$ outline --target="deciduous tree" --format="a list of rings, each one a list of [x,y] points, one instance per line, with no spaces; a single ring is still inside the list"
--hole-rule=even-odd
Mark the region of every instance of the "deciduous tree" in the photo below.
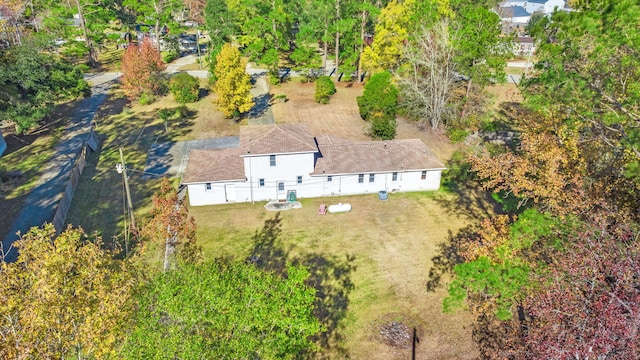
[[[159,76],[166,66],[162,60],[158,50],[149,39],[145,38],[140,45],[131,44],[124,54],[122,62],[122,83],[125,94],[131,99],[136,99],[143,94],[151,95],[156,93],[160,87]]]
[[[128,9],[137,12],[137,19],[139,23],[144,24],[152,23],[153,29],[154,44],[159,51],[160,47],[160,41],[165,35],[161,29],[165,26],[175,29],[179,28],[179,24],[175,20],[174,13],[182,10],[182,0],[124,0],[123,3]]]
[[[117,345],[122,339],[126,323],[133,309],[131,298],[134,282],[125,261],[113,260],[113,254],[102,249],[100,241],[88,241],[82,230],[69,227],[58,236],[52,224],[47,224],[41,229],[33,228],[14,244],[20,252],[15,263],[2,262],[0,274],[3,284],[0,288],[0,332],[2,339],[0,346],[0,356],[4,359],[49,358],[106,358],[115,356]]]
[[[579,359],[636,359],[640,357],[640,290],[638,279],[640,272],[640,251],[638,245],[638,231],[629,224],[614,224],[603,215],[572,236],[567,249],[550,268],[548,272],[537,275],[541,290],[532,293],[525,302],[531,317],[526,342],[530,355],[534,358]]]
[[[212,90],[217,94],[216,103],[221,111],[229,118],[239,116],[240,114],[250,110],[254,105],[250,91],[251,87],[250,77],[245,70],[247,61],[242,58],[238,49],[227,42],[223,47],[217,58],[215,70],[216,80]]]
[[[542,19],[534,32],[538,44],[536,70],[525,84],[526,103],[533,108],[547,114],[551,113],[563,120],[566,126],[580,129],[579,143],[591,170],[599,177],[618,189],[627,189],[626,194],[617,197],[617,202],[625,202],[624,198],[631,198],[638,204],[638,177],[640,173],[640,133],[638,125],[640,121],[640,60],[637,55],[640,48],[640,37],[637,30],[637,18],[640,14],[640,3],[630,0],[619,1],[606,0],[602,1],[578,1],[580,11],[555,13],[550,20]]]
[[[447,20],[442,20],[430,28],[422,28],[405,50],[405,57],[407,61],[407,69],[403,73],[399,82],[402,95],[402,106],[406,108],[409,114],[423,123],[429,122],[433,130],[445,121],[451,109],[450,101],[454,86],[456,65],[454,61],[455,51],[449,32],[449,26]]]
[[[7,120],[15,122],[17,131],[23,132],[35,127],[44,116],[49,113],[53,105],[58,101],[72,98],[82,94],[88,95],[91,91],[88,85],[83,79],[83,71],[78,67],[74,67],[50,54],[43,52],[41,47],[37,42],[23,39],[24,44],[12,47],[0,53],[0,121]]]
[[[153,265],[161,256],[164,271],[168,270],[178,263],[197,263],[201,256],[201,248],[196,244],[195,223],[193,218],[189,217],[188,210],[178,198],[177,193],[168,180],[163,178],[160,189],[153,197],[153,206],[150,219],[141,229],[140,234],[143,242],[141,251]]]
[[[410,29],[411,11],[411,6],[414,1],[403,1],[391,0],[381,11],[376,22],[374,34],[374,39],[371,45],[365,48],[360,59],[360,63],[363,69],[372,73],[376,73],[387,70],[392,71],[396,69],[400,64],[403,57],[405,44],[408,39]]]
[[[209,70],[210,80],[214,83],[216,79],[215,71],[216,61],[217,57],[225,43],[230,43],[235,35],[239,35],[239,27],[237,24],[236,14],[228,7],[225,1],[213,0],[208,0],[206,4],[205,13],[205,20],[211,41],[209,46],[210,48],[210,55]]]
[[[487,151],[471,156],[472,167],[483,181],[486,188],[497,191],[504,191],[521,199],[523,204],[530,201],[543,209],[559,215],[571,213],[578,214],[590,208],[594,201],[600,201],[601,186],[596,183],[587,183],[586,175],[588,169],[580,151],[579,130],[561,123],[561,120],[551,116],[547,117],[526,111],[520,111],[515,114],[515,128],[520,131],[520,145],[516,152],[511,150],[493,156]]]
[[[135,323],[129,334],[121,355],[129,359],[164,358],[168,356],[173,358],[236,359],[260,358],[265,359],[297,359],[314,348],[310,337],[320,332],[321,328],[318,320],[313,316],[314,290],[304,284],[309,275],[305,269],[297,267],[288,267],[285,278],[257,269],[253,264],[237,263],[225,263],[220,261],[184,266],[174,271],[156,275],[139,294],[139,308],[134,319]]]
[[[506,78],[505,67],[507,58],[512,55],[512,43],[510,39],[502,35],[500,17],[488,7],[480,6],[476,3],[459,2],[460,6],[457,10],[455,18],[451,23],[453,30],[454,39],[456,71],[468,78],[465,99],[469,99],[469,95],[473,83],[483,87],[492,81],[503,82]],[[464,105],[461,117],[465,117],[465,110]]]

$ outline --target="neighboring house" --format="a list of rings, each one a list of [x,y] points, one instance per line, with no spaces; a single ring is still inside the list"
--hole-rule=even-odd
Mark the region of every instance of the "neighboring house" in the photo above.
[[[508,7],[519,6],[525,9],[529,14],[538,13],[550,14],[556,9],[564,9],[566,6],[566,0],[506,0],[501,3],[500,7]]]
[[[524,7],[520,6],[510,6],[506,7],[500,7],[498,10],[498,14],[503,22],[506,22],[519,27],[524,27],[530,21],[531,15]]]
[[[544,5],[543,13],[548,14],[552,14],[554,11],[559,10],[567,10],[566,0],[547,0]]]
[[[532,56],[535,51],[535,46],[534,39],[530,37],[518,37],[515,42],[514,49],[514,55],[523,57],[528,56]]]
[[[440,186],[441,172],[446,168],[420,139],[381,141],[367,141],[355,142],[328,135],[313,137],[305,124],[286,124],[282,125],[264,125],[241,127],[239,147],[235,148],[191,151],[183,182],[188,188],[191,206],[243,202],[281,200],[339,195],[374,193],[381,191],[398,192],[430,190],[437,190]]]
[[[502,6],[505,7],[519,6],[523,8],[530,14],[537,12],[542,12],[544,8],[544,4],[545,4],[547,0],[507,0],[502,3]]]

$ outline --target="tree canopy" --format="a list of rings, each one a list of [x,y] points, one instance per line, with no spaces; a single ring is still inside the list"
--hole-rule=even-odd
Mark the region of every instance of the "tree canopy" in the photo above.
[[[216,262],[209,261],[198,265],[185,265],[174,271],[159,274],[139,291],[139,306],[133,325],[121,354],[124,358],[133,359],[183,358],[230,359],[260,358],[265,359],[298,359],[303,353],[315,350],[310,338],[322,329],[312,311],[316,291],[304,284],[309,273],[302,268],[289,266],[285,278],[257,269],[253,264]]]
[[[114,254],[103,249],[100,240],[89,242],[82,230],[69,227],[58,236],[52,224],[47,224],[41,229],[33,228],[14,244],[20,254],[14,263],[0,262],[3,284],[0,288],[0,330],[3,340],[0,346],[0,355],[3,359],[88,357],[103,358],[114,356],[129,317],[133,310],[132,292],[135,283],[126,263],[112,258]]]
[[[166,66],[160,56],[159,50],[155,47],[150,39],[145,38],[140,45],[131,44],[124,54],[122,62],[122,83],[125,94],[131,99],[137,99],[142,95],[153,95],[157,93],[160,88],[159,76]]]
[[[215,74],[215,83],[212,90],[217,94],[216,103],[221,111],[229,118],[239,115],[250,110],[254,105],[250,91],[251,87],[250,76],[245,72],[246,64],[246,60],[242,58],[238,49],[227,42],[222,48],[216,59]]]
[[[76,97],[81,94],[88,95],[90,91],[89,85],[83,79],[83,72],[81,67],[71,65],[52,54],[45,52],[42,46],[34,40],[0,51],[0,121],[5,120],[13,121],[16,125],[17,132],[24,132],[36,126],[44,116],[48,114],[56,102]]]

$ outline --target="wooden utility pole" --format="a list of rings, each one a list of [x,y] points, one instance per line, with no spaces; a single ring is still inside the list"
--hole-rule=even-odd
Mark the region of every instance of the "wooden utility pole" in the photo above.
[[[336,0],[336,23],[335,46],[335,82],[338,82],[340,77],[339,72],[339,59],[340,37],[340,0]]]
[[[128,211],[130,216],[130,220],[131,228],[135,231],[136,227],[131,196],[130,191],[128,180],[128,177],[124,160],[122,148],[119,148],[120,159],[121,161],[121,166],[125,187],[127,201]]]

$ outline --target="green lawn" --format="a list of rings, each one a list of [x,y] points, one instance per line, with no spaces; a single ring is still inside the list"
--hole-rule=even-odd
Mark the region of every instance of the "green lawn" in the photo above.
[[[172,113],[176,112],[179,106],[170,95],[162,97],[150,105],[130,104],[115,88],[114,92],[101,108],[96,117],[97,126],[96,130],[102,148],[96,153],[91,153],[75,194],[67,219],[67,223],[82,227],[90,234],[101,235],[106,243],[113,241],[123,242],[124,236],[125,204],[123,178],[115,169],[115,165],[120,162],[119,148],[122,148],[129,173],[129,181],[136,217],[141,220],[150,210],[152,194],[159,189],[160,179],[142,179],[148,151],[155,142],[166,142],[184,138],[197,114],[197,107],[199,103],[209,101],[203,98],[197,103],[187,105],[188,111],[182,116],[175,114],[170,121],[169,131],[165,132],[164,125],[158,115],[158,109],[170,109]]]
[[[317,313],[329,330],[317,340],[323,349],[317,358],[392,359],[408,359],[412,349],[385,344],[379,329],[396,321],[417,330],[420,338],[417,358],[450,359],[471,359],[479,356],[471,336],[468,313],[442,314],[441,303],[446,291],[443,283],[432,292],[426,289],[433,258],[439,255],[442,247],[457,231],[487,215],[486,203],[472,191],[457,194],[438,192],[391,194],[387,202],[378,201],[376,194],[338,198],[302,199],[303,208],[282,212],[278,221],[259,204],[235,204],[190,208],[191,214],[196,218],[198,239],[207,258],[230,257],[243,261],[251,255],[259,256],[261,265],[277,272],[287,261],[307,265],[312,273],[311,283],[318,289]],[[67,222],[83,227],[89,234],[101,234],[107,244],[116,241],[122,244],[125,223],[123,177],[114,170],[119,159],[118,150],[122,146],[130,173],[130,185],[138,222],[142,222],[151,205],[152,194],[158,187],[159,181],[142,180],[140,173],[144,168],[147,151],[154,142],[237,135],[238,124],[224,118],[212,106],[211,95],[189,106],[187,117],[171,122],[169,134],[157,116],[159,108],[175,109],[177,105],[170,96],[161,98],[154,104],[143,106],[135,104],[128,108],[126,99],[112,96],[97,115],[101,151],[91,155],[75,195]],[[303,117],[309,121],[321,121],[323,126],[361,129],[361,120],[356,116],[339,116],[344,109],[355,104],[354,97],[362,92],[345,90],[336,96],[337,106],[323,107],[323,119]],[[319,203],[329,204],[348,201],[354,207],[351,213],[317,215]],[[419,135],[411,124],[403,124],[398,133],[413,137]],[[432,136],[430,143],[437,150],[447,149],[446,145]],[[281,233],[264,225],[281,225]]]
[[[303,208],[280,212],[281,233],[275,240],[262,230],[277,214],[265,210],[262,203],[221,205],[189,208],[196,221],[199,240],[207,258],[228,257],[243,260],[252,255],[258,255],[262,266],[277,271],[287,262],[301,263],[310,266],[312,281],[319,290],[319,311],[331,331],[327,334],[325,346],[320,357],[343,358],[348,355],[357,359],[406,359],[410,357],[410,349],[387,346],[379,337],[379,327],[390,321],[400,321],[410,327],[417,327],[420,338],[418,354],[435,359],[470,359],[478,357],[471,337],[467,313],[442,314],[441,302],[445,292],[443,286],[432,292],[426,290],[432,258],[439,254],[439,244],[446,243],[450,230],[454,233],[474,220],[463,214],[459,196],[444,192],[391,194],[388,201],[378,201],[376,194],[357,196],[310,199],[302,199]],[[348,201],[353,207],[351,213],[318,215],[317,210],[320,203],[329,204]]]

